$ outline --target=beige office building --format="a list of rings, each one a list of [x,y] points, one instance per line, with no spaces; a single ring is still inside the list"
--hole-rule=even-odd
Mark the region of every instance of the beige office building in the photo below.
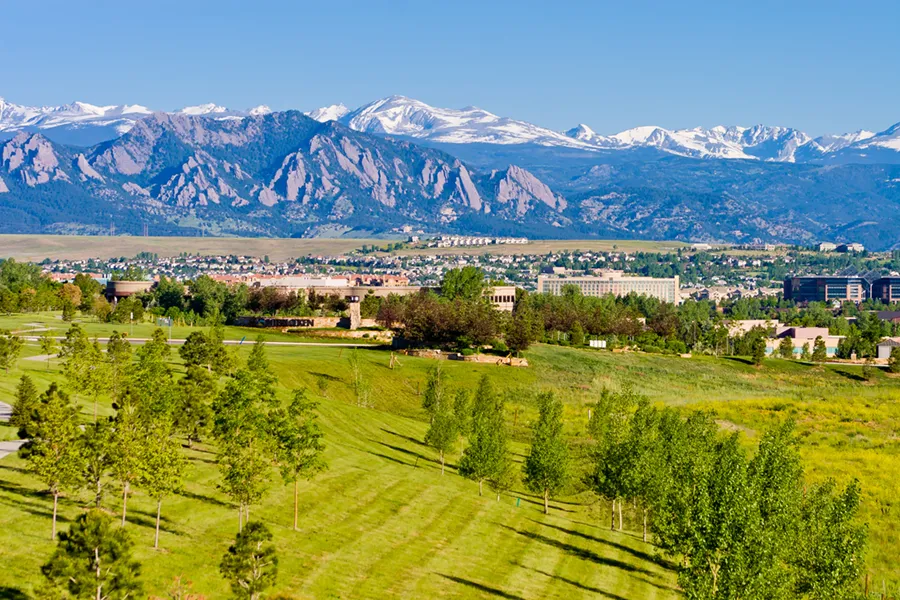
[[[548,293],[559,295],[565,285],[577,285],[581,290],[583,295],[599,297],[611,294],[622,297],[632,293],[654,297],[666,302],[677,304],[681,303],[679,280],[678,276],[671,278],[655,278],[626,275],[620,271],[608,271],[600,275],[563,277],[543,276],[538,277],[537,289],[538,293]]]

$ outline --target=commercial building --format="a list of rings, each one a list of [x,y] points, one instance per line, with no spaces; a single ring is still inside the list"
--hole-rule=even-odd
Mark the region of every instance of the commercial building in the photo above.
[[[787,326],[779,324],[775,329],[775,337],[766,341],[766,354],[776,354],[779,350],[782,338],[788,338],[792,341],[794,357],[801,356],[804,346],[810,354],[814,349],[816,339],[820,337],[825,345],[826,357],[834,357],[837,353],[839,344],[843,337],[830,334],[828,328]]]
[[[859,303],[869,297],[869,284],[863,277],[833,276],[810,276],[808,277],[793,277],[784,279],[784,298],[798,302],[819,302],[848,301]]]
[[[874,300],[879,300],[884,303],[889,304],[900,302],[900,277],[882,277],[872,283],[870,298]]]
[[[625,275],[620,271],[607,271],[600,275],[590,276],[552,277],[542,275],[538,277],[537,288],[538,293],[561,294],[563,288],[568,285],[576,285],[585,296],[601,297],[606,295],[625,296],[631,293],[653,297],[669,303],[680,304],[681,300],[679,282],[679,277],[667,278],[655,278]]]

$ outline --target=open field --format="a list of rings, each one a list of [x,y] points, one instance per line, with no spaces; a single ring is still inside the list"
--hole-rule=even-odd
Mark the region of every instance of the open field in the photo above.
[[[627,252],[667,252],[690,246],[686,242],[669,241],[612,240],[534,240],[524,244],[507,244],[499,245],[444,248],[405,249],[392,253],[400,256],[437,255],[501,254],[506,255],[545,254],[564,251],[610,251],[617,250]]]
[[[44,259],[74,259],[132,257],[141,252],[153,252],[163,256],[176,256],[183,252],[206,255],[244,255],[262,257],[267,255],[275,262],[312,254],[334,255],[344,253],[365,245],[384,246],[389,240],[315,238],[311,239],[159,237],[115,236],[10,235],[0,235],[0,258],[11,257],[21,261],[40,261]],[[665,242],[630,240],[538,240],[520,245],[503,245],[480,247],[402,250],[394,254],[403,255],[420,255],[443,254],[457,255],[491,253],[496,254],[544,254],[555,251],[576,250],[610,251],[614,249],[625,251],[667,251],[688,246],[683,242]]]
[[[268,255],[274,262],[312,254],[340,254],[360,247],[365,244],[385,243],[377,240],[339,239],[320,238],[308,239],[235,238],[171,237],[29,235],[0,235],[0,257],[6,258],[11,257],[21,261],[40,261],[45,258],[58,259],[74,259],[132,257],[141,252],[153,252],[162,256],[176,256],[184,252],[205,255],[242,255],[262,257]]]
[[[350,391],[346,348],[270,346],[269,356],[281,382],[281,394],[302,385],[318,395],[320,381],[327,381],[320,407],[328,448],[329,471],[301,488],[301,532],[291,532],[291,492],[274,478],[265,501],[252,512],[273,529],[282,561],[278,589],[300,598],[676,598],[674,577],[650,545],[642,544],[629,514],[630,533],[613,533],[605,527],[609,506],[583,491],[553,503],[550,517],[543,516],[537,501],[519,487],[498,501],[493,496],[477,497],[477,486],[459,477],[452,466],[442,478],[434,452],[422,444],[426,426],[419,396],[432,360],[401,357],[402,367],[390,371],[388,350],[359,350],[372,390],[373,407],[356,408]],[[900,468],[896,432],[900,424],[900,380],[880,373],[872,384],[862,380],[859,367],[830,365],[822,368],[773,358],[759,371],[742,360],[613,353],[539,345],[527,353],[533,367],[521,369],[447,361],[451,384],[471,389],[484,373],[505,393],[517,462],[523,459],[528,424],[536,414],[532,393],[553,388],[565,402],[566,431],[574,438],[584,431],[588,404],[602,388],[631,384],[654,400],[687,410],[714,410],[722,427],[741,430],[749,447],[767,427],[790,416],[797,420],[802,452],[811,481],[832,475],[840,481],[860,478],[864,494],[863,515],[870,525],[869,572],[880,590],[882,578],[895,587],[900,580],[898,524]],[[165,502],[161,552],[151,550],[153,503],[139,491],[130,502],[130,527],[143,565],[148,592],[161,593],[173,576],[184,573],[210,598],[224,597],[227,590],[215,567],[237,528],[237,511],[216,488],[218,475],[209,445],[190,452],[191,470],[185,493]],[[49,539],[49,500],[16,456],[0,460],[0,552],[7,566],[0,575],[0,591],[18,589],[29,594],[39,579],[39,567],[53,550]],[[58,362],[25,360],[40,350],[32,343],[10,375],[0,374],[0,400],[8,399],[21,373],[29,372],[41,388],[61,377]],[[68,521],[79,513],[83,497],[64,500],[61,513]],[[104,503],[113,512],[120,506],[114,492]],[[84,323],[91,335],[99,335],[105,325]],[[93,408],[83,398],[82,417],[87,420]],[[11,439],[14,432],[0,426],[0,439]],[[22,323],[0,317],[0,328]],[[244,332],[229,327],[228,336],[234,340]]]

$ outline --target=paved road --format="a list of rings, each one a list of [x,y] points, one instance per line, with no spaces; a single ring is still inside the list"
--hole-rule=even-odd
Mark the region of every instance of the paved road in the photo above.
[[[314,347],[377,347],[381,344],[363,343],[338,343],[316,342],[302,342],[268,341],[264,343],[269,346],[297,346],[301,347],[305,346]],[[242,344],[247,345],[256,344],[255,340],[224,340],[224,345],[238,345]],[[140,345],[149,341],[149,338],[129,338],[127,340],[133,344]],[[171,339],[167,341],[171,345],[181,345],[186,341],[183,339]],[[38,341],[40,338],[33,336],[21,336],[24,341]],[[95,338],[101,342],[108,342],[110,338]],[[64,340],[65,336],[57,336],[53,338],[58,341]],[[46,360],[46,355],[43,355],[41,359]],[[35,360],[39,357],[33,357]]]
[[[0,459],[1,459],[10,454],[17,452],[20,447],[27,441],[25,440],[16,440],[10,441],[0,442]]]
[[[1,459],[10,454],[14,453],[24,444],[26,440],[15,440],[13,441],[6,441],[0,442],[0,459]],[[8,422],[11,415],[12,407],[8,404],[0,402],[0,421]]]

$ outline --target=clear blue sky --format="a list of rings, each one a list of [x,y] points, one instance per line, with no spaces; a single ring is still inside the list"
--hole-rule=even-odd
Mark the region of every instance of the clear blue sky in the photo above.
[[[479,0],[392,2],[253,0],[151,0],[145,1],[4,1],[0,26],[0,95],[11,102],[44,105],[81,100],[97,104],[139,103],[165,110],[211,101],[238,109],[265,103],[276,109],[308,109],[341,101],[351,107],[391,94],[404,94],[444,108],[476,105],[496,113],[562,130],[583,121],[603,134],[648,123],[671,128],[754,123],[795,126],[814,134],[865,129],[881,130],[900,120],[900,4],[894,0],[857,2],[802,1],[696,2],[685,0],[600,2]]]

